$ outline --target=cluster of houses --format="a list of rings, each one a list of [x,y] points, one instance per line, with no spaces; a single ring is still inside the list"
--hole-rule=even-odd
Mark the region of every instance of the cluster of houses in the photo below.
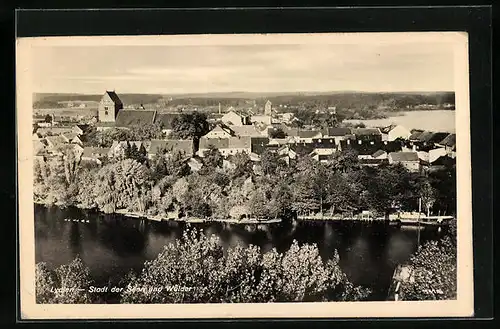
[[[145,150],[148,158],[155,158],[163,149],[169,154],[175,150],[182,151],[189,166],[195,171],[202,167],[202,159],[208,150],[216,147],[225,158],[224,166],[231,166],[230,156],[240,153],[247,153],[252,161],[259,162],[263,152],[267,150],[277,153],[281,159],[288,163],[299,156],[309,156],[318,161],[328,162],[336,152],[351,150],[356,152],[362,166],[377,166],[383,163],[401,163],[409,170],[414,172],[446,165],[455,162],[456,140],[455,134],[417,130],[409,130],[401,125],[367,128],[333,127],[322,129],[303,129],[289,127],[295,119],[292,113],[278,113],[269,101],[264,105],[263,114],[257,114],[238,111],[231,108],[223,115],[220,110],[213,121],[211,130],[199,139],[199,145],[195,145],[194,140],[172,140],[167,137],[172,128],[172,121],[179,113],[163,113],[156,110],[134,109],[124,109],[121,100],[114,91],[107,91],[99,104],[98,115],[95,125],[99,131],[113,127],[126,129],[130,126],[161,122],[165,133],[165,139],[142,141],[115,141],[110,148],[85,147],[83,142],[86,133],[92,124],[80,124],[64,127],[37,127],[33,138],[35,157],[40,160],[61,153],[61,147],[71,147],[82,161],[90,161],[101,165],[103,158],[114,158],[123,156],[128,145]]]

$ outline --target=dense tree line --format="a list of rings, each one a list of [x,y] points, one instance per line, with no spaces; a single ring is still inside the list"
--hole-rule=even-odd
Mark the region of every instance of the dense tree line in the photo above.
[[[161,155],[151,159],[146,158],[144,150],[131,148],[126,150],[124,157],[111,159],[100,167],[81,163],[70,151],[61,157],[52,158],[45,163],[34,163],[34,187],[35,200],[48,204],[75,205],[86,208],[96,208],[109,214],[119,209],[163,216],[173,211],[180,216],[236,218],[248,217],[267,218],[284,217],[296,214],[332,214],[370,210],[382,217],[397,209],[414,211],[418,206],[418,197],[422,200],[423,211],[435,214],[454,214],[456,207],[455,168],[451,167],[422,174],[409,172],[401,165],[381,165],[377,167],[361,167],[356,154],[352,151],[338,152],[332,156],[329,163],[321,163],[307,156],[293,160],[288,164],[275,153],[267,151],[262,154],[260,162],[252,162],[247,154],[235,154],[225,161],[217,149],[211,148],[201,160],[203,164],[202,170],[192,172],[187,162],[188,158],[180,151]]]

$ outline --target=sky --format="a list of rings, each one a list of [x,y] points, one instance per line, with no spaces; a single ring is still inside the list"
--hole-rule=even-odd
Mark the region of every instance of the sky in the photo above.
[[[378,92],[417,91],[454,91],[454,58],[452,43],[418,43],[398,44],[273,44],[235,45],[156,45],[144,46],[125,45],[99,46],[39,46],[32,50],[33,92],[62,93],[100,94],[105,90],[114,90],[120,93],[156,93],[167,94],[229,92],[301,92],[356,91]]]

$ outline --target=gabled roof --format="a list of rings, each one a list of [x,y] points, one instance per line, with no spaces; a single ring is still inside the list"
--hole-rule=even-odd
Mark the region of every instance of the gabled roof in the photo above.
[[[444,155],[439,157],[430,164],[434,166],[442,165],[446,166],[450,166],[456,163],[456,160],[446,155]]]
[[[117,94],[113,91],[106,91],[106,93],[113,102],[118,105],[123,105],[122,101],[120,99]]]
[[[389,155],[390,159],[391,157],[393,161],[398,162],[410,162],[419,161],[418,153],[416,152],[391,152]]]
[[[329,127],[324,130],[324,134],[330,136],[343,136],[350,135],[352,132],[350,128],[346,127]]]
[[[384,127],[380,129],[382,133],[388,134],[386,133],[388,133],[398,126],[399,125],[393,124],[392,123],[391,125]]]
[[[262,136],[264,135],[256,129],[255,126],[251,125],[235,126],[237,125],[229,125],[228,127],[233,133],[233,135],[238,136],[244,137],[249,136],[253,136],[257,137]]]
[[[377,128],[354,128],[351,132],[355,135],[361,136],[374,135],[381,135],[381,133],[379,129]]]
[[[61,136],[69,140],[70,141],[74,139],[74,138],[78,136],[78,134],[73,132],[69,132],[61,134]]]
[[[448,136],[449,134],[450,133],[442,132],[437,132],[432,135],[432,137],[427,141],[430,143],[438,143]]]
[[[450,134],[438,143],[440,145],[452,147],[456,145],[456,134]]]
[[[409,136],[409,140],[418,140],[419,136],[425,131],[421,130],[415,130],[415,129],[411,131],[411,135]]]
[[[154,123],[161,123],[163,129],[171,129],[173,128],[172,124],[175,118],[179,117],[182,114],[178,113],[157,113],[155,119],[154,118]]]
[[[430,131],[423,131],[417,138],[417,140],[420,142],[427,142],[432,138],[435,133]]]
[[[193,154],[193,140],[151,140],[149,148],[148,153],[153,154],[157,154],[160,150],[164,149],[168,152],[171,152],[175,150],[179,150],[184,152],[186,154]]]
[[[46,138],[47,142],[51,144],[53,147],[57,146],[66,142],[64,138],[63,137],[58,135],[59,136],[47,136]]]
[[[132,126],[152,124],[155,117],[156,111],[148,110],[120,110],[116,118],[115,123],[115,127],[128,127]]]

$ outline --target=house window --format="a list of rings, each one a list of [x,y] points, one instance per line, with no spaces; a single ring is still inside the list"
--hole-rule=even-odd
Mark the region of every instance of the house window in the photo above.
[[[105,115],[108,115],[108,107],[106,107],[108,106],[104,107],[105,113]]]

